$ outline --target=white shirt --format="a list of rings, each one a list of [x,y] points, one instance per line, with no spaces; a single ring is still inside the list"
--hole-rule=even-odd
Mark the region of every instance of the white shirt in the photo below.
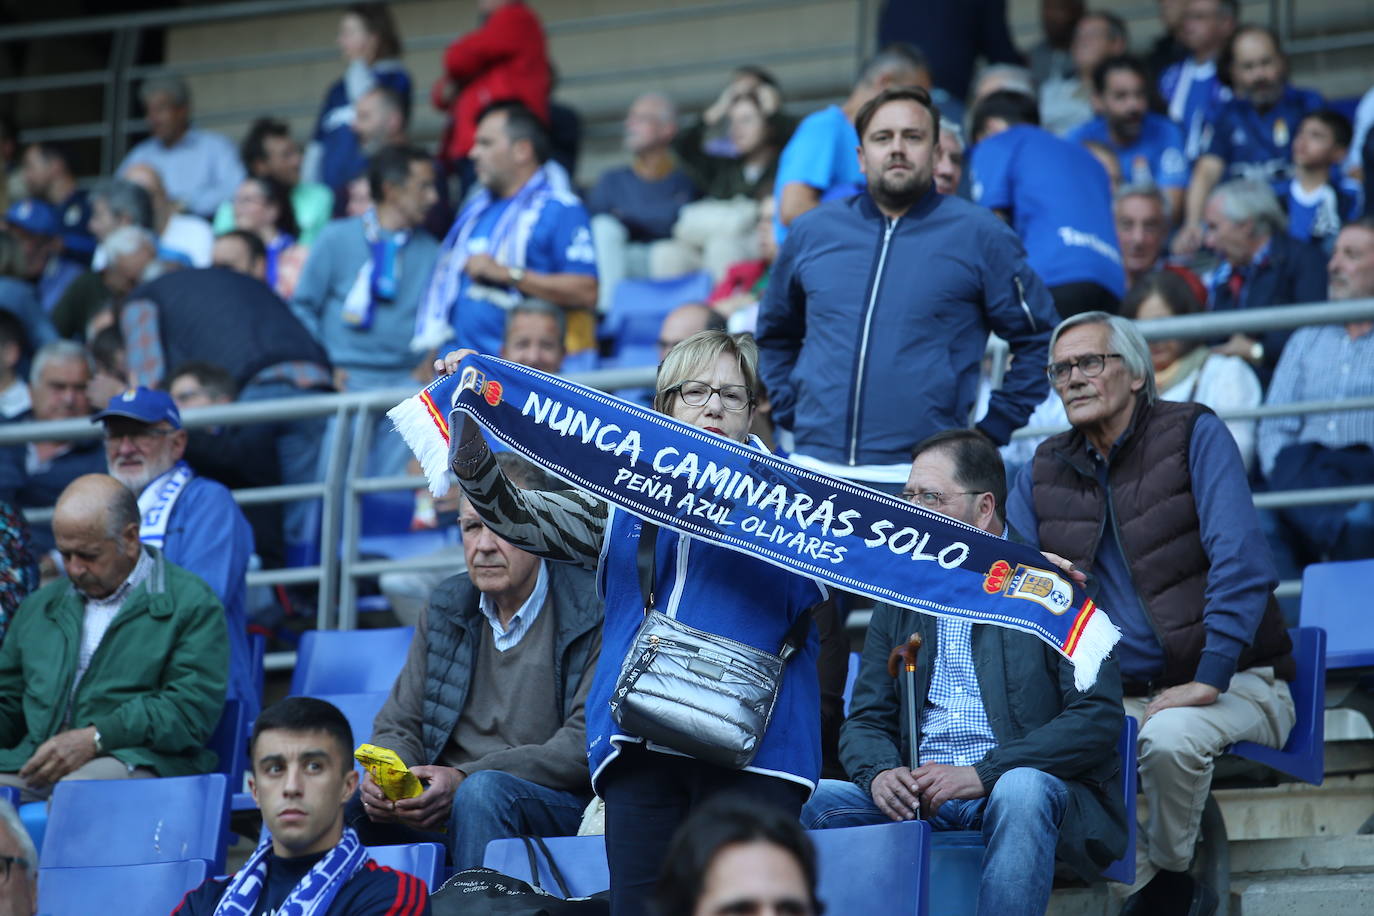
[[[147,550],[141,550],[139,558],[134,568],[124,582],[108,597],[97,599],[81,594],[85,605],[78,659],[77,671],[72,686],[73,696],[104,636],[124,602],[132,591],[150,575],[153,563],[152,558]]]
[[[26,384],[21,379],[16,379],[12,384],[0,392],[0,418],[11,420],[20,415],[31,408],[30,392]]]

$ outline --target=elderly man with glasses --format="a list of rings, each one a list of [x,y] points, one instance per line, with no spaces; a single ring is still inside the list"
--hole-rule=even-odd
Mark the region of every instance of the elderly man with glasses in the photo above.
[[[885,604],[873,611],[847,722],[841,727],[840,759],[853,782],[825,779],[802,811],[803,825],[816,829],[909,820],[924,813],[935,830],[980,830],[987,844],[976,912],[988,916],[1043,914],[1047,908],[1057,861],[1088,882],[1123,853],[1126,815],[1116,785],[1121,763],[1117,742],[1122,723],[1119,671],[1109,658],[1093,688],[1085,693],[1074,688],[1071,665],[1033,636],[998,626],[917,614]],[[958,429],[935,434],[917,446],[902,498],[997,536],[1005,535],[1006,477],[996,446],[979,431]],[[917,740],[909,743],[905,690],[889,673],[889,652],[916,631],[926,647],[917,668]],[[916,760],[906,759],[911,744]]]
[[[5,888],[0,894],[0,916],[34,916],[37,912],[37,855],[36,850],[14,807],[8,801],[0,799],[0,857],[0,885]]]
[[[252,670],[246,627],[246,573],[254,548],[252,529],[224,485],[194,473],[184,459],[188,438],[177,407],[169,394],[141,386],[116,396],[92,421],[104,423],[104,445],[109,474],[130,489],[137,498],[141,516],[140,541],[161,549],[169,561],[201,577],[224,605],[229,633],[230,655],[229,697],[241,700],[251,715],[256,716],[260,703]]]
[[[1188,874],[1217,754],[1240,739],[1281,747],[1296,718],[1288,683],[1296,673],[1289,640],[1273,591],[1278,579],[1253,502],[1239,450],[1224,424],[1205,405],[1159,401],[1147,343],[1129,320],[1093,311],[1065,320],[1053,333],[1048,373],[1073,428],[1042,442],[1011,496],[1007,516],[1014,529],[1043,549],[1064,557],[1089,576],[1088,588],[1123,633],[1114,653],[1119,662],[1127,711],[1141,720],[1138,767],[1150,818],[1138,841],[1136,891],[1123,912],[1209,914],[1216,908],[1216,894]]]

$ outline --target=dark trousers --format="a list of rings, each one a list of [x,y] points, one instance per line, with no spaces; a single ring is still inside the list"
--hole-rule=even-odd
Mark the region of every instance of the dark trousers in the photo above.
[[[610,875],[611,909],[615,916],[640,916],[648,913],[658,875],[672,836],[693,807],[718,794],[737,794],[767,805],[774,805],[797,817],[810,792],[804,786],[775,777],[723,768],[689,758],[649,751],[638,745],[630,745],[608,766],[600,782],[605,803],[606,846]]]
[[[1119,312],[1120,298],[1108,289],[1094,282],[1074,282],[1051,287],[1049,290],[1060,318],[1065,319],[1077,314],[1090,311],[1103,311],[1113,315]]]

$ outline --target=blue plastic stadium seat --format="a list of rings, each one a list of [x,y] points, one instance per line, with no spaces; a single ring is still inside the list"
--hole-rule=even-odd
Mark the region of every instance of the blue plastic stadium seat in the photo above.
[[[642,279],[624,279],[617,285],[610,310],[602,319],[598,333],[599,339],[610,344],[610,356],[599,363],[601,367],[652,367],[658,364],[659,358],[657,342],[661,323],[668,313],[684,303],[703,301],[709,296],[712,286],[710,275],[702,271],[673,278],[656,280]]]
[[[818,870],[818,894],[829,914],[892,914],[896,916],[928,916],[930,894],[931,832],[928,824],[921,820],[896,823],[812,831],[808,834],[816,846]]]
[[[250,630],[249,635],[250,659],[257,696],[260,704],[263,696],[265,674],[264,664],[267,638],[264,632]]]
[[[94,866],[120,866],[203,858],[219,871],[224,868],[229,807],[228,781],[222,773],[186,777],[60,782],[53,791],[45,841],[40,857],[40,865],[43,869]]]
[[[186,893],[201,884],[210,872],[209,864],[202,860],[180,860],[138,865],[42,868],[39,873],[39,912],[47,916],[88,916],[92,914],[117,912],[131,916],[165,916],[179,906]],[[106,842],[113,842],[117,837],[106,837]]]
[[[1365,601],[1351,599],[1374,574],[1374,559],[1314,564],[1305,567],[1302,582],[1300,622],[1303,627],[1323,627],[1331,637],[1326,652],[1326,669],[1342,669],[1374,666],[1374,615]]]
[[[342,631],[308,631],[302,635],[291,685],[290,695],[318,696],[325,694],[370,693],[389,691],[404,663],[413,634],[412,627]]]
[[[931,857],[932,863],[930,887],[931,898],[939,902],[938,910],[941,916],[963,916],[975,913],[985,850],[982,834],[978,831],[934,831],[931,841]],[[1102,873],[1105,878],[1127,884],[1134,882],[1135,863],[1137,792],[1136,743],[1138,728],[1136,719],[1124,715],[1119,741],[1119,750],[1122,756],[1121,789],[1126,810],[1127,844],[1122,858],[1108,866]]]
[[[1138,735],[1138,723],[1132,716],[1124,716],[1119,748],[1122,759],[1121,786],[1126,808],[1127,840],[1125,851],[1121,859],[1107,867],[1102,873],[1107,879],[1130,885],[1135,881],[1138,777],[1136,744]]]
[[[609,876],[603,836],[560,837],[543,838],[547,847],[568,886],[569,893],[575,897],[587,896],[604,891],[609,887]],[[483,865],[506,875],[539,885],[550,894],[561,896],[558,885],[543,856],[536,853],[539,870],[537,878],[531,875],[529,857],[525,843],[519,838],[490,840],[484,854]]]
[[[818,893],[829,914],[900,914],[904,916],[926,916],[930,853],[930,828],[925,822],[908,822],[808,832],[818,851]],[[548,838],[544,840],[573,896],[585,896],[605,890],[610,884],[603,836]],[[518,838],[494,840],[487,845],[483,866],[530,882],[529,859],[524,842]],[[546,891],[558,895],[557,884],[540,855],[538,882]],[[898,901],[909,901],[907,906],[898,905]]]
[[[48,802],[32,802],[20,805],[18,811],[20,818],[34,845],[37,852],[41,855],[43,848],[48,818]]]
[[[242,701],[235,699],[227,699],[218,723],[207,745],[218,757],[216,772],[226,775],[231,792],[242,786],[242,776],[247,762],[246,747],[250,727]]]
[[[21,794],[19,788],[6,786],[0,788],[0,797],[11,804],[12,807],[18,809],[20,805],[20,800]]]
[[[363,535],[380,535],[404,533],[409,532],[414,508],[414,493],[408,489],[399,491],[382,491],[361,494],[361,521],[360,530]]]
[[[1290,686],[1296,713],[1296,722],[1283,748],[1276,749],[1248,741],[1236,742],[1226,752],[1265,765],[1285,774],[1315,785],[1321,784],[1324,777],[1324,734],[1327,631],[1319,627],[1303,626],[1289,631],[1293,644],[1293,653],[1297,666],[1297,676]]]
[[[368,847],[367,853],[377,864],[416,876],[425,881],[432,893],[445,881],[445,848],[438,843],[416,843],[400,845],[376,846]]]

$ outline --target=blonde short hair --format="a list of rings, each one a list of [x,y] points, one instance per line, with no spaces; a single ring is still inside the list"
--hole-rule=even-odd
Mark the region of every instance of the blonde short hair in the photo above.
[[[744,333],[732,334],[719,330],[702,330],[676,344],[667,354],[658,369],[654,406],[660,413],[671,414],[671,406],[677,395],[673,388],[683,382],[692,379],[694,373],[711,366],[724,354],[735,357],[748,391],[751,410],[762,390],[758,372],[758,347],[752,335]]]

